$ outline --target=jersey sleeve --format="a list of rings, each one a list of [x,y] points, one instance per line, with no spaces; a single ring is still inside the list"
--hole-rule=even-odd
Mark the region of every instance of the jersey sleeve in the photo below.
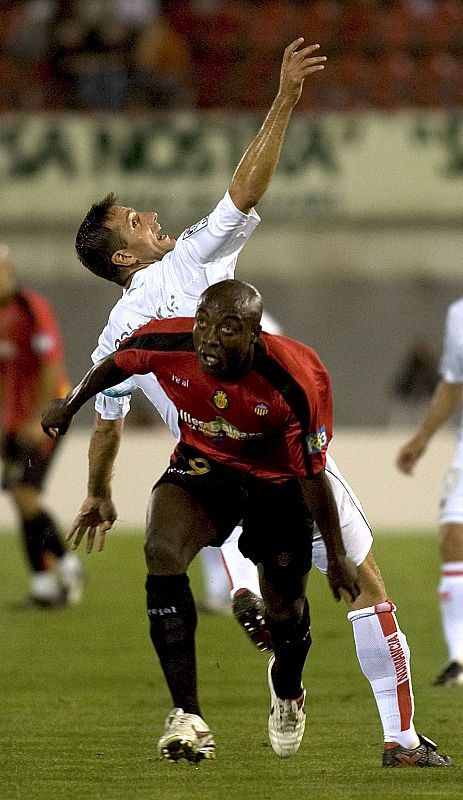
[[[181,291],[187,292],[192,284],[199,278],[203,279],[206,269],[209,277],[216,263],[220,278],[229,263],[234,267],[237,258],[247,240],[261,220],[254,208],[250,214],[245,214],[235,207],[228,192],[210,214],[183,232],[178,238],[174,249],[163,257],[159,265],[161,269],[158,277],[162,284],[173,280]]]
[[[116,366],[125,372],[130,376],[135,375],[144,375],[153,371],[150,362],[153,353],[149,351],[137,348],[128,348],[119,350],[114,353],[114,359]]]
[[[447,313],[445,328],[443,352],[440,364],[440,375],[445,382],[452,384],[456,384],[463,383],[463,303],[460,301],[450,307]]]
[[[309,479],[323,470],[325,466],[327,448],[332,437],[333,421],[333,403],[331,379],[324,365],[315,351],[302,343],[284,336],[269,336],[264,333],[262,338],[270,344],[272,356],[276,358],[285,371],[278,376],[278,383],[281,387],[283,396],[290,410],[288,424],[287,443],[292,463],[297,466],[299,474]]]

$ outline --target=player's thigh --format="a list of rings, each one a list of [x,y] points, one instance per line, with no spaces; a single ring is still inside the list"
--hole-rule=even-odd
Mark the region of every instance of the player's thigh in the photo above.
[[[36,486],[20,483],[22,484],[13,485],[10,490],[10,494],[19,513],[23,519],[32,519],[39,513],[41,505],[41,494],[40,489]]]
[[[440,547],[442,559],[444,563],[449,562],[463,561],[463,523],[459,522],[447,522],[441,526],[441,533]]]
[[[345,523],[341,525],[341,534],[347,557],[358,567],[365,561],[372,548],[373,540],[371,529],[365,517],[361,511],[355,508]],[[319,570],[325,574],[327,573],[327,554],[325,545],[323,540],[319,535],[313,540],[312,553],[312,562]]]
[[[194,557],[202,548],[216,538],[217,532],[202,506],[185,488],[169,483],[161,483],[154,488],[149,501],[146,522],[145,555],[149,571],[153,574],[177,574],[185,572]]]

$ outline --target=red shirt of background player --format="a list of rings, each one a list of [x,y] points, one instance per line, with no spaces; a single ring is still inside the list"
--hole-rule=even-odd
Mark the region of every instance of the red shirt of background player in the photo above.
[[[30,290],[19,290],[11,301],[0,307],[0,432],[5,433],[16,433],[37,412],[35,408],[40,368],[43,363],[56,363],[62,365],[59,379],[55,390],[55,397],[63,397],[67,391],[68,383],[63,364],[63,347],[59,327],[48,302],[40,295]]]

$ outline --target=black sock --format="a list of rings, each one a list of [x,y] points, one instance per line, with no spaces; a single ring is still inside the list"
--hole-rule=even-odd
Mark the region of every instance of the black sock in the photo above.
[[[312,642],[310,631],[310,616],[308,603],[306,599],[302,619],[297,622],[279,622],[266,615],[266,619],[274,647],[274,651],[276,660],[272,672],[272,678],[275,691],[279,699],[297,699],[301,694],[301,679],[303,667]]]
[[[184,573],[180,575],[166,576],[148,575],[146,583],[147,607],[150,624],[150,635],[171,693],[174,706],[181,708],[186,712],[201,715],[197,693],[196,659],[195,650],[195,633],[197,621],[196,609],[190,588],[188,576]]]
[[[36,517],[22,520],[22,530],[24,547],[32,569],[34,572],[41,571],[45,568],[44,557],[44,553],[51,553],[59,558],[63,556],[65,552],[64,545],[54,521],[48,513],[42,510]]]

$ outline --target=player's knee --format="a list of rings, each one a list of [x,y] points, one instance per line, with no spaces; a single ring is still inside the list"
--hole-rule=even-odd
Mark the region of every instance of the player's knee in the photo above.
[[[145,541],[144,549],[146,565],[149,573],[160,575],[165,575],[180,574],[186,572],[191,560],[188,553],[180,546],[176,546],[176,543],[165,537],[148,535]]]

